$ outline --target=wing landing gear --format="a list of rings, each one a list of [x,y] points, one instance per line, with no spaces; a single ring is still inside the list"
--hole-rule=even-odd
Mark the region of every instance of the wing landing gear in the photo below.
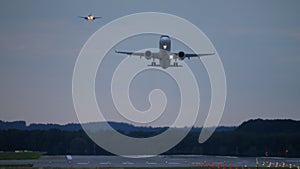
[[[154,60],[152,63],[151,61],[151,66],[156,66],[156,62]]]
[[[156,66],[155,58],[153,58],[151,65],[152,66]]]
[[[177,57],[176,59],[175,57],[173,65],[174,67],[178,67]]]

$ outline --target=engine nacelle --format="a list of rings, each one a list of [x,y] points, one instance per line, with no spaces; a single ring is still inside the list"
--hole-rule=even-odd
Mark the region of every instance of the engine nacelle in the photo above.
[[[181,50],[178,54],[178,55],[180,59],[180,60],[184,60],[185,56],[185,53],[182,51]]]
[[[145,54],[145,58],[148,60],[151,59],[152,53],[150,50],[146,50],[148,51],[145,51],[144,56]]]

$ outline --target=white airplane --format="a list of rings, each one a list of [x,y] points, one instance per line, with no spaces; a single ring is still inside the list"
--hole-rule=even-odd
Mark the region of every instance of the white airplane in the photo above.
[[[177,60],[183,60],[186,58],[190,59],[190,58],[194,57],[198,57],[198,58],[202,56],[214,55],[216,53],[196,54],[185,53],[182,51],[175,53],[171,52],[171,40],[169,36],[167,35],[163,35],[160,37],[159,44],[159,52],[152,52],[148,50],[144,52],[136,52],[120,51],[116,50],[115,52],[117,53],[130,55],[144,57],[148,60],[153,59],[152,63],[147,66],[163,67],[161,68],[165,69],[169,67],[181,67],[183,66],[178,64]],[[159,59],[159,64],[156,63],[155,59]],[[174,60],[173,64],[171,64],[171,60]]]
[[[91,15],[85,16],[79,16],[79,17],[84,19],[88,21],[94,21],[96,19],[103,18],[101,17],[96,17],[90,14]]]

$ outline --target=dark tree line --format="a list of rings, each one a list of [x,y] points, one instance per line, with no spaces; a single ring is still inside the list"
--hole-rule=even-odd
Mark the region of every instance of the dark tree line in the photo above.
[[[109,154],[98,147],[94,146],[94,144],[89,138],[83,131],[63,131],[56,129],[52,129],[50,130],[34,130],[30,131],[22,130],[0,130],[0,150],[3,151],[26,150],[48,152],[46,153],[50,155],[65,154],[89,154],[93,153],[98,154]]]
[[[181,154],[222,155],[245,156],[264,156],[267,150],[270,156],[277,156],[300,157],[300,132],[255,132],[239,130],[231,131],[215,132],[211,138],[202,144],[197,143],[200,132],[191,132],[176,146],[165,153],[166,154]],[[34,130],[30,131],[22,130],[16,130],[0,130],[0,151],[28,150],[35,151],[42,151],[52,155],[65,154],[79,154],[83,155],[85,154],[110,155],[110,153],[95,145],[91,139],[82,130],[76,131],[62,131],[57,129],[45,130]],[[140,132],[133,132],[126,134],[133,137],[146,137],[155,135],[155,132],[146,132],[142,131]],[[284,151],[288,149],[288,154]]]
[[[188,154],[190,154],[220,155],[243,156],[264,156],[266,151],[270,156],[293,157],[300,157],[300,144],[298,144],[300,140],[300,132],[292,133],[279,133],[275,134],[259,133],[249,133],[234,131],[230,132],[216,132],[209,140],[202,144],[197,143],[199,133],[192,133],[185,139],[174,148],[175,153],[178,149],[184,151]],[[284,152],[288,149],[288,153]]]

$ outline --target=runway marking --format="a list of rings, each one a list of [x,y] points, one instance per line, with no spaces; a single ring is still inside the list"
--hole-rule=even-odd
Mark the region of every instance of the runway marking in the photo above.
[[[135,164],[132,162],[124,162],[121,164],[130,165]]]
[[[173,165],[177,165],[181,163],[176,162],[168,162],[168,164]]]
[[[90,163],[86,162],[79,162],[76,164],[81,165],[86,165]]]
[[[108,162],[101,162],[98,164],[103,165],[110,165],[112,163]]]
[[[146,164],[151,165],[156,165],[158,163],[154,162],[146,162]]]

